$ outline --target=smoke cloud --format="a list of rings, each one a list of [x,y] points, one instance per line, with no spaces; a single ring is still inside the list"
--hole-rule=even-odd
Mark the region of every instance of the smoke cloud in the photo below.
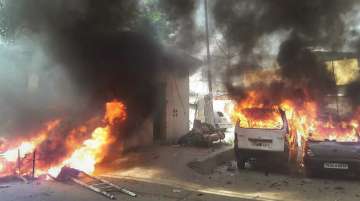
[[[306,88],[310,90],[310,95],[314,98],[320,98],[325,94],[334,92],[336,84],[331,73],[326,71],[325,64],[321,61],[319,61],[311,49],[316,48],[321,48],[333,51],[341,50],[344,46],[346,42],[346,37],[349,32],[349,21],[347,18],[352,17],[350,12],[355,5],[360,3],[352,0],[346,1],[336,0],[332,1],[320,0],[306,0],[302,1],[292,0],[285,1],[277,0],[273,1],[259,0],[245,0],[241,1],[231,0],[222,1],[218,0],[213,10],[217,26],[222,32],[229,43],[233,48],[237,48],[237,52],[239,56],[238,64],[236,68],[243,68],[246,66],[251,66],[258,67],[260,62],[253,58],[261,58],[263,53],[255,50],[264,44],[261,43],[265,37],[278,32],[288,32],[287,36],[282,39],[276,60],[280,67],[280,72],[283,80],[294,84],[295,88]],[[234,87],[229,90],[240,94],[243,89],[240,87],[235,90]]]
[[[3,16],[1,34],[10,41],[18,41],[19,34],[25,36],[39,49],[29,52],[41,52],[42,61],[37,61],[32,54],[28,60],[32,60],[36,69],[33,77],[13,78],[10,82],[17,82],[13,86],[3,89],[0,102],[2,111],[7,111],[7,117],[2,117],[1,124],[11,128],[21,128],[18,132],[30,129],[25,124],[36,125],[53,117],[74,115],[78,119],[87,119],[95,113],[103,112],[104,102],[114,99],[119,99],[125,102],[129,115],[124,129],[129,133],[153,112],[158,82],[159,72],[178,71],[181,76],[190,69],[180,68],[169,60],[169,55],[158,42],[152,32],[138,33],[142,15],[138,1],[128,0],[108,0],[104,1],[92,0],[56,0],[52,1],[42,0],[5,0],[2,5],[1,16]],[[159,3],[171,20],[178,21],[187,32],[191,33],[192,23],[185,24],[184,22],[189,20],[194,10],[194,1],[188,1],[184,4],[159,1]],[[17,64],[14,70],[23,69],[19,75],[26,76],[32,68],[25,62]],[[28,86],[32,87],[39,91],[38,97],[33,94],[27,95]],[[19,52],[14,53],[8,57],[18,57]],[[26,82],[22,88],[16,86],[22,82]],[[1,66],[8,66],[11,64],[5,64]],[[19,89],[19,93],[13,93]]]

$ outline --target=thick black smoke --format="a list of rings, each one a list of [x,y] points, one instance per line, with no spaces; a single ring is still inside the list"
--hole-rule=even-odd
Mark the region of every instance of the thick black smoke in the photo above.
[[[301,39],[297,38],[290,38],[282,43],[280,47],[279,53],[277,59],[278,62],[281,67],[280,71],[283,77],[291,82],[292,85],[309,89],[310,96],[314,99],[321,101],[321,98],[328,94],[336,94],[336,83],[332,72],[328,71],[326,66],[307,46]]]
[[[77,110],[75,116],[85,119],[92,115],[90,111],[103,111],[105,101],[116,99],[124,101],[128,109],[127,132],[141,124],[144,119],[151,115],[155,108],[154,101],[157,94],[158,78],[160,72],[175,71],[185,72],[190,69],[174,69],[175,64],[167,59],[168,55],[154,38],[153,32],[145,33],[138,33],[133,30],[139,30],[141,11],[138,6],[138,1],[130,0],[81,0],[77,1],[67,0],[9,0],[4,3],[5,7],[4,11],[9,20],[3,20],[3,25],[7,25],[6,29],[2,29],[3,34],[10,38],[20,30],[26,29],[30,33],[40,38],[39,43],[51,60],[68,74],[77,91],[82,92],[78,95],[79,101],[70,102],[72,107],[60,109],[64,116],[73,112],[75,107]],[[183,19],[189,20],[194,8],[193,1],[186,1],[186,4],[180,4],[174,1],[174,5],[161,1],[161,5],[169,11],[168,15],[174,20]],[[40,119],[34,118],[32,111],[24,114],[28,123],[38,125]],[[56,116],[60,113],[49,110],[44,110],[51,116]],[[188,32],[192,26],[186,25]],[[40,120],[49,119],[48,115]]]
[[[255,50],[263,38],[282,31],[288,33],[286,38],[283,39],[277,58],[278,64],[280,65],[283,78],[294,83],[304,83],[304,87],[308,87],[313,95],[320,97],[324,94],[334,91],[335,83],[332,75],[325,70],[324,63],[318,60],[314,54],[309,48],[317,48],[319,47],[331,50],[338,50],[343,47],[345,40],[347,29],[344,17],[347,12],[351,10],[358,1],[350,0],[347,1],[337,0],[330,1],[326,0],[304,0],[300,1],[296,0],[275,0],[271,1],[263,0],[218,0],[214,8],[214,16],[219,29],[223,32],[227,41],[235,47],[238,47],[238,54],[240,59],[240,63],[245,63],[257,66],[257,61],[253,60],[254,55],[258,54]]]
[[[176,41],[176,45],[184,49],[190,50],[194,48],[194,44],[198,42],[197,40],[198,34],[194,31],[195,25],[193,18],[194,12],[196,8],[196,0],[184,0],[180,1],[176,0],[159,0],[159,9],[166,13],[170,22],[173,22],[172,25],[177,36]]]
[[[358,80],[355,80],[346,87],[346,92],[345,90],[346,96],[350,97],[350,99],[352,103],[352,105],[360,105],[360,96],[359,92],[360,88],[360,78],[356,79]],[[358,36],[353,45],[355,48],[357,55],[359,64],[360,62],[360,40],[359,33],[352,33],[357,36]]]

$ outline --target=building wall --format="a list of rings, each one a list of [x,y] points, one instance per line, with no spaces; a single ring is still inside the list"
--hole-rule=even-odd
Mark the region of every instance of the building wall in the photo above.
[[[165,138],[160,141],[162,143],[176,143],[178,139],[189,131],[189,76],[179,76],[175,73],[165,73],[161,75],[159,83],[166,83],[166,121],[164,126],[165,128]],[[156,121],[154,117],[150,117],[129,136],[124,142],[124,150],[130,150],[139,147],[148,146],[154,144],[154,121]]]
[[[171,143],[172,142],[176,142],[178,139],[189,131],[189,76],[185,76],[181,77],[177,76],[176,73],[170,73],[166,75],[166,94],[167,104],[166,108],[167,112],[166,125],[166,141]]]

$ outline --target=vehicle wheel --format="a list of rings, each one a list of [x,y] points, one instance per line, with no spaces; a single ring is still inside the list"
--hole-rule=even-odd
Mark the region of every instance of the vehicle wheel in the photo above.
[[[241,170],[245,169],[245,164],[246,160],[245,159],[240,152],[237,146],[237,144],[235,144],[234,148],[237,164],[238,171],[239,170]]]
[[[304,170],[305,170],[304,174],[305,172],[305,176],[311,178],[315,176],[315,170],[311,168],[307,167],[306,166]]]
[[[298,175],[299,173],[299,167],[295,162],[291,161],[290,161],[286,164],[287,168],[286,166],[289,175]]]
[[[243,159],[237,159],[237,164],[238,170],[242,170],[245,169],[245,160]]]

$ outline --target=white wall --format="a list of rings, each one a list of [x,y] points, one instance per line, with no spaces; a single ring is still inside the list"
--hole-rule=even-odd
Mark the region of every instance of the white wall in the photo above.
[[[167,119],[166,130],[166,138],[167,142],[176,142],[178,139],[189,131],[189,76],[181,77],[177,76],[176,73],[170,73],[166,75],[166,80],[167,86],[166,90],[167,96],[166,95],[167,103],[166,110],[167,116],[166,121]]]
[[[175,74],[177,73],[163,73],[160,78],[162,82],[166,82],[166,143],[175,143],[178,139],[189,131],[189,76],[184,76],[180,77]],[[124,141],[124,149],[127,150],[138,147],[148,146],[154,143],[153,134],[154,119],[150,116],[142,125],[133,132],[133,134]]]

